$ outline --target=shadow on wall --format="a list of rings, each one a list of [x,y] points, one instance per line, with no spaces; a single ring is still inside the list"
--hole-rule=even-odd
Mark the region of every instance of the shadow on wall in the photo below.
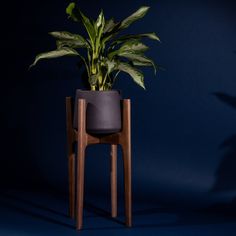
[[[213,186],[212,191],[231,191],[236,190],[236,180],[235,182],[236,176],[236,134],[234,134],[224,140],[220,146],[220,148],[225,150],[225,153],[218,169],[216,173],[216,181]],[[236,109],[236,97],[228,95],[223,93],[217,92],[218,93],[214,93],[214,94],[218,99],[234,109]]]
[[[216,179],[214,184],[211,190],[211,192],[220,192],[222,193],[231,192],[231,193],[236,191],[236,138],[236,134],[234,134],[224,140],[220,146],[220,149],[224,149],[226,151],[225,152],[222,159],[220,164],[216,172]],[[220,92],[213,93],[219,100],[232,108],[236,110],[236,96],[233,96]],[[218,209],[231,210],[236,209],[236,197],[234,197],[232,201],[228,204],[221,204],[221,206],[218,206]]]

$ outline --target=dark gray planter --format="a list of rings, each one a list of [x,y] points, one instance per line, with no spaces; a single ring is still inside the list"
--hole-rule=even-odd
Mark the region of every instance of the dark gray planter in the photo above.
[[[121,129],[121,114],[120,101],[121,97],[119,92],[115,90],[105,91],[95,91],[81,90],[77,89],[76,92],[74,123],[74,128],[78,128],[77,114],[77,103],[78,99],[85,99],[87,103],[86,118],[86,129],[88,133],[101,134],[106,134],[119,132]]]

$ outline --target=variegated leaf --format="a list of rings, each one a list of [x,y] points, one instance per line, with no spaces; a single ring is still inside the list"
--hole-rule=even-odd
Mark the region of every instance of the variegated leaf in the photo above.
[[[94,28],[96,32],[95,45],[97,53],[99,51],[100,51],[103,46],[103,45],[101,41],[101,37],[104,29],[105,24],[105,20],[103,12],[103,10],[101,10],[101,11],[97,19],[97,20],[94,25]]]
[[[128,40],[130,41],[126,41],[118,50],[113,51],[108,54],[108,58],[112,58],[116,55],[118,55],[122,53],[141,53],[145,52],[148,48],[145,44],[142,43],[138,40]]]
[[[105,62],[105,64],[107,68],[107,74],[110,74],[117,66],[117,62],[113,61],[115,60],[110,60],[108,58]]]
[[[156,74],[156,68],[155,64],[152,60],[141,54],[125,53],[122,53],[118,54],[118,55],[126,58],[132,61],[132,62],[139,63],[143,63],[143,66],[146,62],[146,64],[150,64],[152,65],[154,69],[154,73]]]
[[[60,31],[62,32],[49,32],[50,35],[57,39],[58,39],[57,44],[58,47],[63,47],[65,46],[75,48],[84,47],[88,47],[90,46],[88,42],[82,36],[77,34],[73,34],[65,31]]]
[[[117,24],[115,23],[113,18],[105,22],[105,25],[103,33],[106,33],[112,31]]]
[[[128,27],[134,22],[144,17],[149,9],[151,7],[145,6],[140,7],[136,12],[135,12],[131,15],[122,21],[121,24],[120,29],[124,29]]]
[[[85,48],[89,47],[85,45],[78,41],[72,40],[57,40],[56,42],[57,48],[69,47],[72,48],[84,48],[87,47]]]
[[[91,41],[91,42],[93,48],[94,43],[95,45],[96,34],[94,26],[90,19],[87,17],[80,11],[80,13],[84,27],[85,27]]]
[[[95,75],[91,75],[89,78],[89,82],[91,86],[96,86],[99,76],[99,74],[93,74]]]
[[[101,27],[104,23],[105,25],[104,13],[103,15],[103,11],[102,9],[96,21],[96,23],[95,23],[97,28]]]
[[[126,42],[120,47],[119,51],[122,52],[140,52],[138,53],[144,52],[149,49],[148,48],[145,44],[144,44],[137,40],[130,40]]]
[[[117,69],[124,72],[129,74],[132,78],[135,83],[136,83],[144,89],[145,89],[144,81],[144,77],[142,73],[138,70],[127,63],[124,63],[122,62],[118,64]]]
[[[154,32],[152,33],[139,34],[133,35],[133,34],[122,36],[115,40],[113,42],[111,45],[112,46],[122,43],[128,40],[135,40],[143,38],[147,38],[161,42],[160,41],[160,40],[158,36]]]
[[[43,59],[47,59],[56,58],[64,56],[78,56],[78,55],[77,51],[74,50],[70,48],[61,48],[56,50],[43,53],[37,55],[33,63],[30,67],[34,66],[39,61]]]

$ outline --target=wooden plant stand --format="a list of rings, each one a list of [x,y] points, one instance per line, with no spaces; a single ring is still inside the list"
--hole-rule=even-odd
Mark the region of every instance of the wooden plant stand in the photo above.
[[[76,219],[76,229],[79,230],[82,228],[83,219],[84,185],[84,174],[85,154],[85,150],[88,145],[97,144],[111,144],[111,173],[110,177],[111,187],[111,217],[117,217],[117,145],[121,145],[123,154],[124,172],[124,185],[126,226],[131,227],[132,223],[131,203],[131,104],[130,99],[125,99],[121,101],[122,113],[122,130],[117,133],[107,135],[94,135],[86,132],[86,102],[83,98],[78,100],[78,130],[74,129],[72,125],[72,101],[71,97],[66,97],[66,114],[67,130],[68,152],[69,174],[69,216]],[[77,159],[74,151],[73,144],[77,142]]]

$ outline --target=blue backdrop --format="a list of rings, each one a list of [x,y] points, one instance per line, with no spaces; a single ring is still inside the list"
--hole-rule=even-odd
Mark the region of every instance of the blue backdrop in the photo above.
[[[163,203],[203,207],[220,203],[233,203],[236,195],[236,129],[235,125],[236,117],[236,32],[235,28],[236,18],[236,4],[232,1],[223,0],[207,1],[142,0],[130,1],[80,0],[79,4],[84,13],[95,18],[103,7],[106,16],[121,20],[142,5],[151,5],[150,11],[144,19],[135,23],[126,32],[142,33],[155,31],[161,39],[161,43],[146,41],[151,49],[147,54],[165,69],[158,72],[156,78],[151,69],[145,71],[146,92],[137,86],[123,73],[115,87],[122,90],[123,96],[132,100],[133,188],[135,202]],[[20,186],[33,187],[41,185],[63,192],[67,192],[67,169],[65,115],[65,96],[74,95],[75,89],[81,87],[80,72],[76,66],[76,58],[65,58],[41,62],[29,72],[28,68],[37,53],[50,50],[55,48],[55,42],[46,32],[63,30],[75,32],[83,31],[81,27],[66,18],[65,9],[69,1],[36,1],[21,0],[5,4],[5,12],[2,16],[1,57],[1,142],[0,173],[2,186]],[[88,148],[86,164],[86,196],[108,197],[109,183],[109,148],[105,146],[96,146]],[[120,157],[119,162],[119,194],[122,194],[122,162]]]

